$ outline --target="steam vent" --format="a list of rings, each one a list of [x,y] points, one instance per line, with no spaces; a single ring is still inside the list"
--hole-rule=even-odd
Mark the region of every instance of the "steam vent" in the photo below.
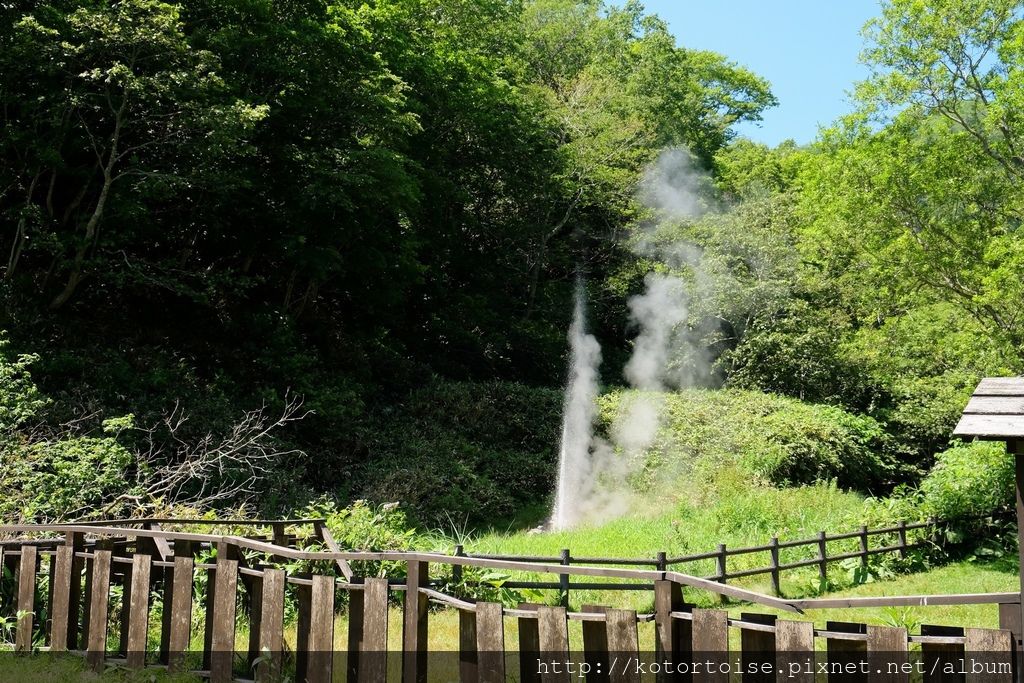
[[[1008,377],[1004,378],[986,378],[981,381],[969,401],[953,434],[958,437],[1005,441],[1013,441],[1024,439],[1024,377]]]

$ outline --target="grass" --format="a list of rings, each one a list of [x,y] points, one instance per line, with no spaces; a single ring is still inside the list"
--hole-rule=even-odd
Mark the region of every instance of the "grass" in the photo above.
[[[756,483],[737,470],[726,469],[718,473],[714,487],[693,486],[689,491],[682,483],[672,498],[660,500],[657,508],[591,526],[584,526],[564,531],[490,533],[461,539],[468,553],[556,557],[564,547],[575,557],[654,558],[658,552],[665,552],[669,558],[714,551],[720,542],[732,548],[764,545],[773,534],[784,541],[813,538],[822,530],[830,532],[849,531],[865,521],[865,497],[824,484],[782,489]],[[783,590],[795,596],[816,592],[820,588],[815,567],[783,572]],[[727,570],[733,572],[770,565],[769,551],[729,556]],[[650,610],[650,598],[644,593],[613,593],[611,606]],[[717,570],[715,560],[709,559],[674,565],[673,570],[697,576],[714,576]],[[832,589],[852,585],[852,566],[830,562],[829,577]],[[784,564],[817,557],[817,545],[781,549],[780,562]],[[608,594],[572,590],[571,605],[609,602]],[[833,556],[859,549],[858,539],[828,542],[828,553]],[[770,588],[767,575],[729,582],[766,593]],[[553,580],[552,575],[507,574],[509,580]],[[871,538],[872,547],[895,543],[897,539],[877,536]],[[910,542],[919,538],[911,531]]]

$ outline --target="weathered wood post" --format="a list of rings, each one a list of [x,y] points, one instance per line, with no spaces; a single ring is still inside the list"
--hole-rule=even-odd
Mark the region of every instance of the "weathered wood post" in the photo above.
[[[979,384],[967,405],[952,435],[965,439],[1004,441],[1008,449],[1015,457],[1016,489],[1016,505],[1019,547],[1021,592],[1024,599],[1024,377],[1004,377],[1000,378],[985,378]],[[1016,641],[1021,639],[1024,622],[1024,600],[1022,600],[1013,623],[1003,623],[1000,627],[1012,630]]]
[[[427,679],[428,600],[427,596],[418,589],[429,587],[429,563],[412,560],[407,563],[407,574],[403,621],[403,658],[402,679],[403,683],[425,683]]]

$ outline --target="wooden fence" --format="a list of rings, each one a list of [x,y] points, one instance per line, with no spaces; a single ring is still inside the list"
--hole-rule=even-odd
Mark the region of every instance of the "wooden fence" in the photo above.
[[[662,571],[696,564],[696,568],[713,561],[714,573],[702,573],[704,578],[724,584],[733,579],[768,576],[773,594],[781,596],[783,572],[814,566],[819,580],[824,583],[828,581],[830,565],[857,558],[861,567],[868,567],[871,556],[890,554],[906,559],[912,550],[940,544],[943,532],[952,522],[933,518],[927,521],[910,523],[904,521],[894,526],[873,528],[864,525],[855,531],[839,533],[820,531],[812,538],[783,541],[774,535],[767,544],[757,546],[731,547],[721,543],[714,551],[672,557],[665,552],[658,552],[654,558],[617,558],[586,556],[574,556],[568,548],[562,549],[558,556],[526,556],[466,553],[462,545],[456,545],[455,556],[485,559],[555,563],[565,566],[576,564],[596,566],[649,567]],[[560,591],[563,607],[569,604],[571,590],[608,589],[604,586],[569,581],[569,575],[562,575],[558,581],[512,581],[505,585],[510,588],[552,589]],[[732,569],[728,559],[756,554],[765,555],[766,565]],[[618,590],[652,590],[649,584],[619,584]],[[804,556],[786,561],[785,554],[798,553]],[[836,550],[835,545],[845,543],[855,548]]]
[[[655,674],[659,681],[690,679],[726,682],[738,666],[744,681],[790,680],[811,683],[822,665],[843,675],[829,680],[944,681],[1014,681],[1014,650],[1019,638],[1019,594],[844,599],[842,605],[969,603],[999,604],[1008,630],[927,626],[915,635],[900,628],[833,622],[818,630],[811,623],[751,612],[734,619],[724,610],[695,608],[684,601],[684,591],[702,590],[791,614],[834,604],[835,600],[790,601],[667,569],[638,569],[418,553],[313,551],[253,538],[170,532],[146,524],[142,527],[68,525],[0,527],[0,534],[19,536],[4,543],[2,562],[15,572],[13,604],[0,606],[16,615],[15,651],[80,652],[95,671],[115,662],[133,670],[160,665],[171,671],[194,671],[216,683],[240,680],[275,681],[284,676],[300,681],[382,681],[397,667],[406,683],[428,680],[430,601],[459,612],[458,671],[437,680],[488,681],[569,681],[586,672],[588,680],[640,681],[642,673]],[[457,566],[577,578],[636,581],[651,587],[654,611],[647,613],[590,605],[573,612],[562,606],[521,604],[513,607],[451,596],[430,581],[433,570],[451,574]],[[397,586],[384,577],[357,576],[350,563],[401,563],[405,579]],[[348,637],[344,646],[336,643],[335,622],[342,602],[347,603]],[[389,604],[402,610],[402,634],[389,633]],[[570,652],[569,627],[580,621],[583,652]],[[519,643],[507,642],[505,625],[516,619]],[[654,622],[648,637],[641,640],[638,623]],[[248,623],[248,639],[240,644],[239,622]],[[285,571],[299,562],[318,571]],[[296,605],[293,623],[286,618],[288,604]],[[936,663],[958,666],[953,674]],[[294,643],[285,641],[294,624]],[[911,662],[911,645],[921,661]]]

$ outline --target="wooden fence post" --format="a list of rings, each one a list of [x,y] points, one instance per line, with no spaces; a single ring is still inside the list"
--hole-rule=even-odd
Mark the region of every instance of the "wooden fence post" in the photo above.
[[[581,612],[600,613],[607,615],[604,620],[596,621],[581,621],[584,661],[591,667],[586,680],[601,683],[609,680],[608,669],[608,656],[609,650],[607,613],[608,607],[589,604],[581,605]]]
[[[249,609],[249,635],[247,647],[247,663],[249,671],[253,671],[260,656],[260,641],[263,617],[263,600],[264,592],[263,588],[264,574],[260,572],[258,576],[247,575],[247,597]]]
[[[956,667],[951,670],[959,670],[958,663],[965,655],[965,648],[963,644],[947,644],[921,643],[921,649],[925,672],[936,672],[926,679],[931,683],[959,683],[964,680],[962,675],[946,673],[946,667]],[[960,627],[936,626],[923,624],[920,628],[922,636],[964,636],[964,629]]]
[[[541,679],[543,683],[569,683],[570,675],[568,667],[569,659],[569,648],[566,609],[562,607],[538,606],[537,611],[539,646],[540,657],[535,661],[535,665],[541,672]]]
[[[716,566],[717,575],[715,580],[723,584],[727,584],[727,548],[726,544],[719,544],[717,549]],[[720,602],[726,602],[726,596],[719,594],[718,598]]]
[[[769,547],[771,562],[771,582],[772,590],[775,595],[781,595],[781,579],[779,567],[780,562],[779,545],[779,540],[777,536],[773,535],[770,540]]]
[[[92,565],[90,592],[86,597],[89,602],[89,623],[86,658],[89,668],[96,672],[102,672],[105,663],[110,573],[111,563],[111,550],[95,550]]]
[[[658,661],[684,662],[691,659],[691,628],[692,622],[688,620],[678,620],[672,617],[672,612],[686,610],[682,588],[679,584],[671,581],[655,581],[655,654]],[[660,671],[657,677],[658,683],[667,683],[680,678],[669,671]]]
[[[348,628],[346,661],[347,681],[363,680],[359,677],[359,660],[364,638],[364,618],[365,591],[363,577],[353,576],[352,583],[361,587],[348,591],[348,615],[349,619]]]
[[[32,640],[35,611],[34,603],[38,553],[36,547],[32,545],[21,545],[20,550],[21,554],[18,569],[17,625],[16,630],[15,651],[28,654],[32,649]]]
[[[640,674],[637,666],[632,666],[633,662],[638,662],[639,650],[636,612],[632,610],[616,609],[606,609],[608,648],[609,652],[615,653],[616,657],[624,655],[626,659],[623,668],[610,671],[610,680],[623,683],[640,683]]]
[[[333,666],[335,580],[333,576],[316,575],[312,576],[310,633],[308,641],[310,651],[307,678],[308,683],[331,683]]]
[[[235,632],[238,562],[234,560],[230,560],[218,553],[217,567],[215,577],[216,582],[212,613],[207,613],[212,616],[211,649],[209,654],[211,683],[229,683],[233,680],[232,667],[235,649]]]
[[[538,618],[520,617],[518,621],[519,639],[519,651],[520,683],[537,683],[541,680],[538,670],[538,659],[540,655],[540,644]],[[528,603],[519,603],[518,610],[536,611],[540,606]]]
[[[866,568],[868,565],[868,528],[865,524],[860,527],[859,537],[860,547],[860,554],[861,566]]]
[[[265,568],[260,583],[260,622],[257,659],[255,671],[255,680],[259,683],[274,683],[280,679],[284,644],[284,628],[285,574],[281,569]]]
[[[128,589],[130,594],[129,606],[126,612],[128,622],[126,633],[125,651],[128,669],[142,669],[145,665],[149,618],[149,598],[151,567],[152,557],[137,553],[132,560],[131,582]]]
[[[51,577],[52,593],[52,612],[50,616],[50,646],[51,652],[61,652],[67,650],[70,631],[69,617],[72,610],[70,602],[72,583],[73,547],[65,545],[56,548],[52,566],[53,572]]]
[[[700,676],[695,678],[703,683],[729,683],[729,674],[722,671],[724,664],[728,663],[728,613],[724,610],[694,608],[693,613],[692,629],[693,657],[698,660],[710,664],[715,671],[704,671]]]
[[[305,681],[307,676],[309,645],[308,641],[310,626],[312,606],[312,590],[311,585],[298,584],[295,591],[297,616],[296,623],[295,670],[295,677],[297,681]]]
[[[428,602],[427,596],[420,592],[419,588],[429,586],[429,566],[427,562],[409,561],[407,565],[407,575],[403,625],[403,668],[402,679],[403,683],[425,683],[427,675]]]
[[[868,679],[874,683],[910,683],[910,671],[905,668],[909,663],[907,630],[903,628],[867,625],[867,634],[868,666],[872,673]]]
[[[898,540],[900,559],[907,559],[907,524],[905,520],[901,520],[898,525]]]
[[[476,606],[476,641],[478,682],[483,683],[505,683],[505,666],[503,608],[500,603],[478,602]]]
[[[362,683],[374,683],[387,680],[388,648],[388,596],[389,588],[387,579],[379,578],[365,578],[364,583],[363,623],[362,628],[363,639],[360,645],[358,679]]]
[[[828,560],[827,551],[827,535],[825,531],[818,531],[818,560],[819,578],[822,584],[827,584],[828,579],[827,572],[827,564]]]
[[[161,639],[167,642],[166,652],[168,671],[172,673],[180,672],[185,669],[186,656],[190,645],[191,622],[193,599],[193,586],[194,558],[187,556],[175,556],[169,583],[165,578],[165,601],[164,610],[169,612],[164,628],[166,632]],[[166,597],[170,597],[171,605],[166,604]]]
[[[470,610],[460,609],[458,613],[459,617],[459,679],[461,683],[476,683],[479,679],[479,662],[477,640],[476,613]]]
[[[74,532],[66,532],[64,546],[72,549],[71,574],[70,589],[68,599],[68,613],[67,622],[68,626],[67,641],[67,649],[74,650],[79,649],[80,642],[79,637],[79,622],[81,615],[82,589],[82,575],[86,564],[84,558],[76,557],[75,554],[84,551],[84,539],[82,534]]]
[[[780,683],[815,683],[814,660],[815,656],[814,635],[814,627],[812,622],[777,620],[775,624],[776,666],[776,680]]]
[[[462,582],[463,574],[463,569],[462,565],[454,564],[456,565],[452,565],[452,577],[453,583],[458,584]],[[454,552],[455,557],[465,557],[464,547],[462,544],[456,544]]]
[[[568,574],[559,574],[560,594],[560,605],[568,609],[569,603],[570,579]],[[560,557],[559,561],[562,566],[569,566],[571,563],[571,556],[569,548],[563,548],[560,552]]]
[[[774,683],[775,678],[776,652],[776,633],[744,628],[741,632],[741,665],[743,669],[742,679],[743,683]],[[757,613],[741,613],[741,619],[746,622],[774,626],[776,622],[776,616]]]
[[[986,672],[982,674],[968,674],[967,679],[969,683],[983,682],[988,683],[1012,683],[1014,679],[1013,667],[1014,661],[1014,645],[1011,635],[1008,631],[1002,630],[967,628],[965,632],[965,654],[970,659],[987,666]]]
[[[826,644],[827,660],[830,665],[837,664],[844,667],[852,665],[852,671],[848,673],[837,673],[829,675],[830,683],[860,683],[869,680],[866,674],[860,670],[859,663],[865,660],[867,649],[866,640],[852,640],[840,638],[826,638]],[[866,625],[858,623],[838,622],[826,621],[826,631],[844,633],[867,634]]]

